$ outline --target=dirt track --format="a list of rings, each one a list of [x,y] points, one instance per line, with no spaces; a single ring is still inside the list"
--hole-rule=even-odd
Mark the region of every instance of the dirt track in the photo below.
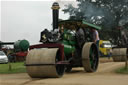
[[[128,85],[128,75],[117,74],[113,72],[114,69],[119,68],[119,67],[124,65],[124,63],[122,63],[116,62],[118,63],[112,62],[108,62],[110,63],[104,63],[100,64],[97,72],[93,73],[87,73],[83,71],[83,68],[74,68],[72,72],[71,73],[67,73],[61,78],[51,78],[35,79],[31,79],[26,73],[16,74],[1,74],[0,77],[0,85]]]

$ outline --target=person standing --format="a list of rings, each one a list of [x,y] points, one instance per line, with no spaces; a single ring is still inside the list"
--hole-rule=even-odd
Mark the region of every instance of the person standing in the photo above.
[[[92,29],[93,37],[93,41],[97,46],[99,49],[99,40],[100,40],[98,31],[96,29]]]

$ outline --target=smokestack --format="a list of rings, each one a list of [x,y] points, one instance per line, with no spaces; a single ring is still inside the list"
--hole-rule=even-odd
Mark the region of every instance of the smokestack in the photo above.
[[[53,30],[58,29],[58,22],[59,10],[60,8],[58,3],[56,2],[54,2],[52,6],[53,14]]]

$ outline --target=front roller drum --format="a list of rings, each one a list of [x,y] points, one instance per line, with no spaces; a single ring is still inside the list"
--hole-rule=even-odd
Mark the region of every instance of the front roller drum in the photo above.
[[[126,48],[114,48],[112,52],[112,57],[114,62],[122,62],[126,61],[126,60],[128,56],[128,49]]]
[[[94,42],[88,42],[90,43],[85,43],[82,50],[82,63],[85,71],[88,72],[95,72],[97,70],[99,61],[99,56],[98,49],[96,45],[97,44],[92,43]]]
[[[26,58],[26,69],[29,76],[33,78],[37,78],[48,77],[59,77],[63,76],[65,68],[64,65],[61,64],[57,64],[57,62],[61,61],[61,59],[60,52],[58,48],[43,48],[39,49],[36,49],[30,50]]]

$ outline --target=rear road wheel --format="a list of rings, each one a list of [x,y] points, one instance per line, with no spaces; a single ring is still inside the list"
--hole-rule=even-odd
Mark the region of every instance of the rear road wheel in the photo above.
[[[99,61],[99,54],[98,49],[96,45],[97,44],[95,44],[92,42],[87,42],[89,43],[85,43],[82,50],[82,63],[84,68],[86,72],[95,72],[97,70]]]

